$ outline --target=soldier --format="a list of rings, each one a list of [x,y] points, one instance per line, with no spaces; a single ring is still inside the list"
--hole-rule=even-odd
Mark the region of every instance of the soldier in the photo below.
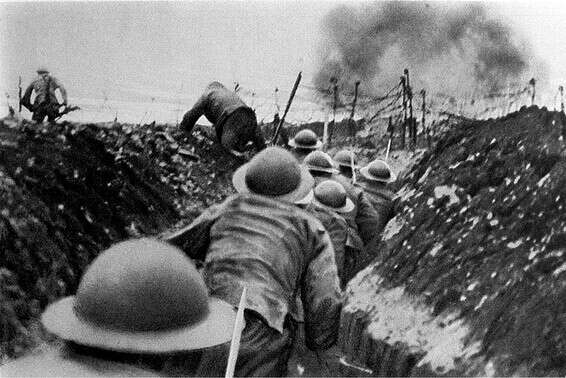
[[[394,193],[387,188],[387,184],[396,181],[396,176],[386,162],[382,160],[376,159],[360,170],[360,175],[356,186],[360,187],[367,195],[379,216],[380,224],[377,226],[380,234],[387,223],[393,216],[393,201]]]
[[[343,186],[337,182],[332,180],[327,180],[320,183],[315,187],[312,205],[306,210],[313,213],[322,223],[326,228],[332,240],[335,251],[335,257],[342,288],[347,283],[344,279],[344,269],[345,253],[348,231],[348,226],[346,221],[342,216],[349,213],[354,209],[354,204],[348,196]]]
[[[304,157],[313,151],[318,149],[322,146],[322,142],[318,138],[315,132],[309,129],[303,129],[296,134],[294,138],[289,141],[288,144],[292,149],[291,152],[297,159],[302,164]]]
[[[247,287],[247,300],[245,312],[246,325],[242,335],[242,342],[236,368],[236,375],[272,376],[285,374],[299,318],[295,299],[300,292],[304,309],[306,342],[310,350],[328,349],[336,340],[341,306],[341,294],[332,244],[328,234],[320,222],[294,204],[312,192],[313,180],[305,167],[299,165],[290,153],[279,147],[268,147],[238,169],[233,176],[233,183],[238,193],[223,202],[206,210],[189,226],[165,238],[185,251],[190,257],[205,261],[204,272],[205,281],[211,293],[237,306],[243,287]],[[211,353],[208,359],[215,361],[226,359]]]
[[[38,76],[27,88],[21,100],[22,106],[25,106],[29,111],[33,112],[32,118],[35,122],[40,123],[47,117],[49,122],[54,122],[59,115],[59,106],[67,106],[67,94],[65,89],[55,77],[51,76],[46,68],[42,67],[37,69]],[[56,94],[56,90],[59,90],[62,100],[62,104],[59,104]],[[33,92],[35,92],[35,98],[33,106],[31,103],[31,97]]]
[[[317,185],[323,181],[325,181],[331,178],[333,174],[339,173],[339,171],[336,167],[331,157],[326,153],[322,151],[313,151],[304,158],[303,163],[307,168],[312,175]]]
[[[357,168],[355,156],[351,151],[344,150],[337,153],[334,158],[334,162],[338,165],[340,173],[331,177],[342,184],[348,194],[349,198],[354,202],[355,209],[352,215],[359,231],[359,233],[364,245],[368,244],[376,235],[378,228],[377,226],[381,223],[379,216],[372,205],[364,191],[352,184],[353,170]],[[352,168],[352,161],[355,163]]]
[[[248,142],[252,142],[258,152],[265,147],[265,141],[259,125],[257,123],[255,112],[242,101],[237,94],[229,90],[218,82],[213,82],[206,87],[204,93],[190,110],[186,112],[180,125],[181,129],[189,135],[197,121],[203,114],[212,123],[218,140],[226,149],[240,153],[245,151]]]
[[[202,278],[191,261],[178,249],[166,243],[152,239],[144,238],[119,243],[102,252],[92,263],[82,276],[76,295],[64,298],[48,306],[42,315],[41,322],[47,330],[65,341],[63,346],[45,353],[16,360],[1,367],[0,372],[2,376],[105,376],[157,376],[156,372],[178,375],[194,374],[200,359],[200,350],[224,344],[230,341],[236,316],[234,308],[226,302],[209,296]]]
[[[341,213],[351,211],[353,204],[350,199],[346,197],[344,189],[337,183],[333,181],[325,181],[340,187],[344,193],[347,203],[341,204],[340,199],[332,198],[334,194],[330,192],[323,186],[317,185],[313,192],[313,196],[304,199],[298,205],[319,220],[327,231],[330,237],[334,250],[338,276],[340,280],[341,287],[344,288],[343,273],[345,250],[348,232],[348,226]],[[298,318],[298,326],[293,353],[293,355],[290,360],[288,375],[293,376],[303,375],[297,369],[296,364],[291,364],[292,361],[299,359],[309,367],[305,366],[304,374],[308,376],[315,374],[319,376],[322,366],[320,366],[321,358],[318,352],[316,354],[306,348],[305,342],[304,321],[304,317],[301,299],[299,296],[297,300]],[[310,371],[309,366],[316,370]],[[334,191],[333,187],[330,191]]]
[[[346,251],[345,275],[349,281],[358,271],[362,269],[365,262],[372,258],[371,251],[365,248],[370,242],[379,236],[380,229],[379,227],[383,222],[363,190],[357,187],[352,184],[353,171],[357,168],[355,155],[351,151],[343,150],[337,153],[334,157],[334,162],[338,165],[340,173],[332,176],[332,179],[342,184],[347,193],[349,198],[354,202],[355,210],[345,216],[351,226],[351,230],[356,229],[358,234],[352,233]]]
[[[314,177],[315,183],[319,184],[330,179],[337,182],[346,190],[345,185],[351,190],[352,185],[349,182],[339,175],[339,170],[335,168],[335,164],[329,155],[321,151],[315,151],[305,157],[304,163]],[[358,224],[356,220],[358,211],[355,206],[353,210],[342,215],[348,226],[347,233],[347,237],[345,249],[345,260],[350,261],[364,249],[364,243],[360,237],[359,232]],[[348,193],[348,196],[353,203],[356,198],[355,195],[351,196]],[[341,277],[349,277],[351,274],[345,272]],[[347,282],[350,278],[343,278],[341,282]],[[342,265],[345,266],[351,266],[349,262]]]

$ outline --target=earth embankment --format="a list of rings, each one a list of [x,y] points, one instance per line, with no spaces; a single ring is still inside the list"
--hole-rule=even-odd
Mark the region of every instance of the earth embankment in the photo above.
[[[566,153],[565,149],[566,121],[563,113],[530,107],[498,119],[483,121],[465,121],[450,128],[407,174],[401,184],[396,205],[397,215],[389,223],[380,244],[372,247],[377,256],[373,263],[352,280],[347,289],[347,301],[343,314],[340,346],[347,362],[365,369],[356,371],[377,375],[566,375],[566,257]]]
[[[77,124],[65,122],[58,125],[41,125],[5,119],[0,124],[0,360],[20,355],[43,340],[45,336],[36,322],[45,305],[57,298],[74,293],[84,269],[100,251],[117,241],[142,235],[151,235],[191,220],[204,208],[222,199],[232,192],[230,183],[231,171],[240,164],[199,133],[188,138],[173,127],[156,125],[98,124]]]

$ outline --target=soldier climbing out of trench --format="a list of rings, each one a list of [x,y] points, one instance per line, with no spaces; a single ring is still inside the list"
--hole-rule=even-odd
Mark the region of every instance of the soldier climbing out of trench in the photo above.
[[[202,95],[189,111],[186,112],[179,127],[186,133],[190,134],[199,118],[203,115],[212,123],[217,140],[228,150],[238,155],[246,150],[248,144],[250,141],[258,152],[266,146],[264,137],[260,128],[257,122],[254,110],[247,106],[235,92],[229,90],[218,82],[212,82],[206,88]]]
[[[54,77],[50,75],[48,69],[41,67],[37,69],[38,77],[29,85],[20,101],[23,106],[33,113],[32,118],[35,122],[40,123],[47,117],[49,122],[54,122],[60,116],[59,107],[67,105],[67,94],[65,89],[61,83]],[[58,89],[63,102],[60,105],[56,93]],[[31,102],[31,95],[35,93],[35,99],[33,105]]]
[[[273,376],[285,375],[297,328],[298,315],[296,297],[300,293],[304,310],[306,345],[313,350],[327,349],[336,342],[342,298],[332,243],[323,225],[311,215],[299,208],[296,203],[301,202],[312,193],[313,180],[307,169],[300,165],[290,153],[279,147],[269,147],[256,155],[234,173],[233,184],[238,193],[223,202],[204,211],[194,222],[164,239],[180,247],[191,257],[205,262],[203,274],[210,293],[238,307],[243,287],[247,288],[245,315],[246,324],[242,334],[241,345],[236,366],[236,375]],[[206,354],[203,358],[222,370],[226,355],[226,349],[223,356],[216,351]],[[221,370],[208,372],[214,375],[222,374]]]
[[[167,243],[155,239],[143,238],[121,242],[102,252],[91,264],[81,278],[76,295],[64,298],[48,306],[42,315],[41,321],[45,329],[64,341],[62,346],[52,347],[47,351],[36,355],[24,357],[0,367],[0,375],[6,377],[22,376],[51,377],[117,377],[162,376],[199,376],[206,370],[199,367],[203,348],[217,348],[230,342],[236,315],[233,307],[220,299],[209,297],[204,281],[193,264],[182,251]]]

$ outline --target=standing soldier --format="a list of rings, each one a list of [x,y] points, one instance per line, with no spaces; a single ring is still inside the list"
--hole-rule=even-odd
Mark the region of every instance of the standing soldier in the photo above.
[[[313,180],[307,169],[299,164],[290,153],[279,147],[268,147],[234,172],[233,183],[238,193],[223,202],[206,210],[189,226],[165,238],[182,249],[191,257],[205,261],[203,274],[210,293],[238,307],[243,287],[248,288],[245,315],[246,325],[242,333],[241,346],[236,368],[236,376],[280,376],[286,374],[288,362],[296,332],[298,317],[296,298],[300,292],[304,310],[306,343],[310,350],[328,349],[336,341],[341,305],[341,294],[332,243],[327,232],[319,221],[294,204],[312,192]],[[220,366],[218,356],[211,352],[208,359]]]
[[[362,189],[367,195],[379,216],[380,224],[377,226],[379,235],[387,223],[393,216],[393,201],[394,193],[387,188],[387,184],[396,181],[396,176],[386,162],[382,160],[376,159],[360,170],[360,178],[356,185]]]
[[[314,150],[318,150],[322,146],[322,142],[318,138],[315,132],[309,129],[305,129],[298,132],[293,139],[289,140],[288,145],[292,148],[291,152],[300,163],[302,163],[305,157]]]
[[[67,94],[65,89],[55,77],[51,76],[46,68],[42,67],[37,69],[38,76],[27,88],[21,100],[22,105],[33,113],[32,119],[37,123],[41,123],[47,117],[49,122],[54,122],[59,115],[59,106],[67,106]],[[59,90],[63,103],[59,104],[56,94],[56,90]],[[35,99],[33,105],[31,103],[32,92],[35,92]]]
[[[209,297],[202,278],[191,261],[178,249],[166,243],[154,239],[144,238],[118,243],[100,254],[91,264],[81,278],[76,295],[64,298],[48,306],[40,318],[44,327],[64,341],[63,346],[52,349],[44,353],[19,359],[0,367],[0,376],[53,377],[73,376],[106,377],[137,376],[180,375],[184,376],[198,374],[197,369],[202,350],[226,344],[230,341],[236,317],[233,307],[224,301]]]
[[[198,119],[203,115],[212,123],[218,140],[226,149],[240,153],[245,151],[248,142],[252,142],[258,152],[265,147],[265,141],[259,125],[257,123],[255,112],[243,102],[237,94],[229,90],[218,82],[213,82],[206,87],[203,94],[190,110],[186,112],[180,125],[180,127],[185,133],[190,134]]]

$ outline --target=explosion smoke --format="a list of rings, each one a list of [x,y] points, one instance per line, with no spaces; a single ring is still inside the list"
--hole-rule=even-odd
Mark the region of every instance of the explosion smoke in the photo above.
[[[337,78],[341,87],[353,88],[355,80],[362,80],[362,90],[367,93],[378,92],[397,83],[404,68],[409,68],[414,79],[413,83],[431,90],[451,94],[464,91],[469,92],[498,90],[512,83],[524,81],[530,58],[527,48],[514,39],[510,29],[499,20],[491,19],[483,5],[476,3],[460,3],[456,4],[412,2],[382,2],[357,8],[350,6],[341,6],[328,13],[323,22],[324,38],[321,47],[321,65],[314,79],[315,86],[321,90],[327,90],[331,78]]]

